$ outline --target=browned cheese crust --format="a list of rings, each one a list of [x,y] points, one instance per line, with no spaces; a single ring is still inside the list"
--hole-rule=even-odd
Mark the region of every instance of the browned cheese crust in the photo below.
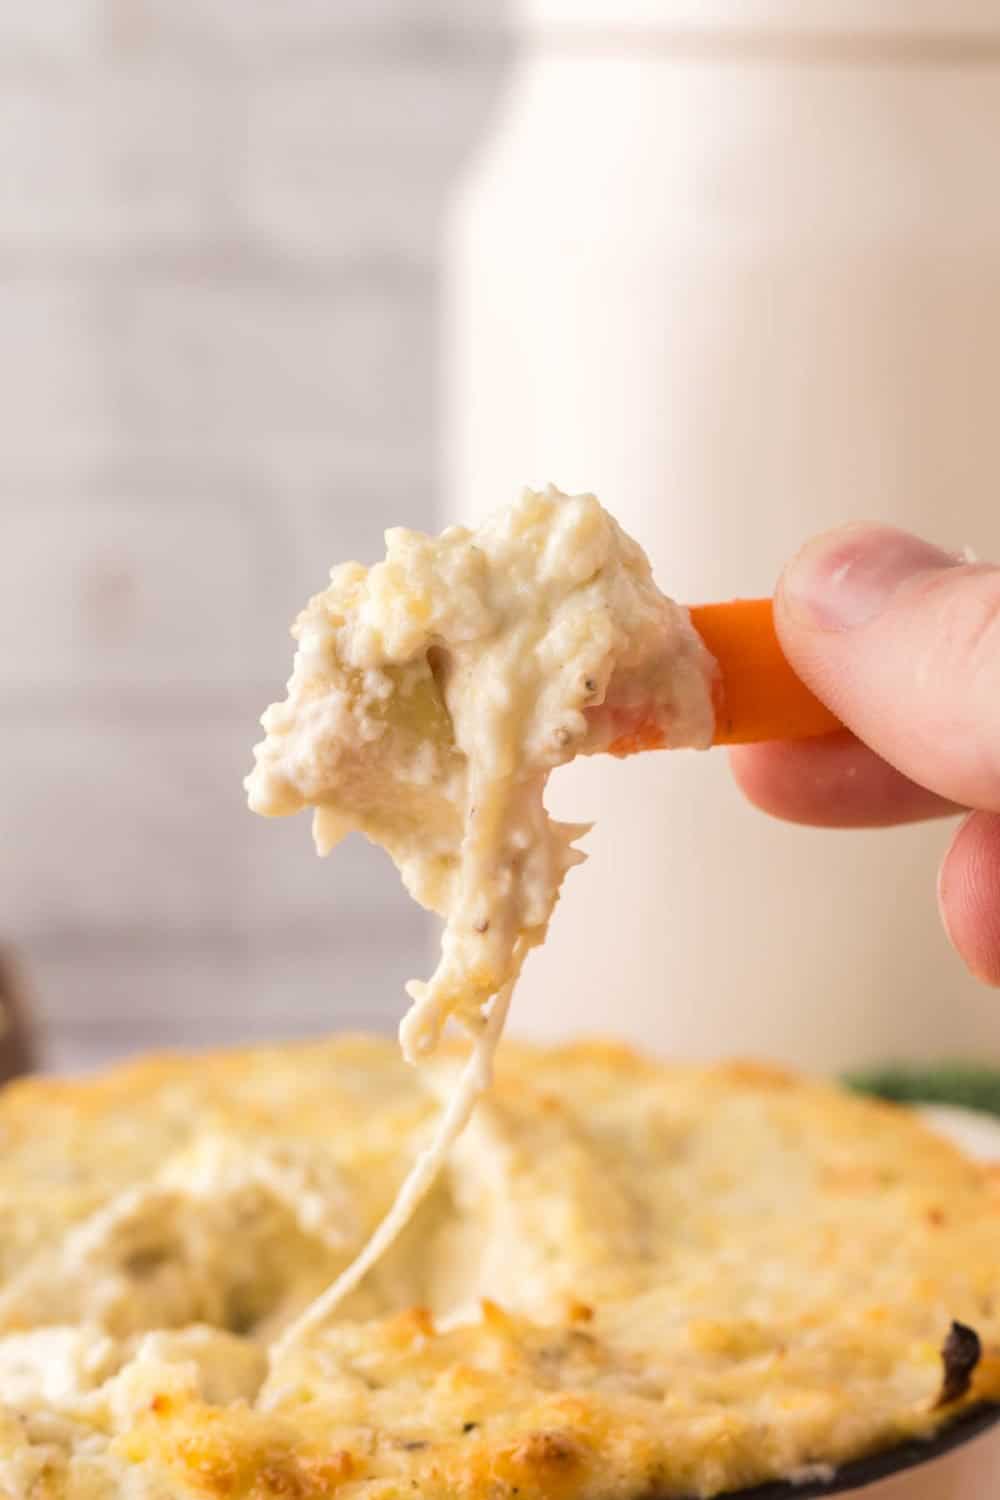
[[[1000,1199],[993,1176],[932,1135],[908,1112],[760,1066],[669,1067],[608,1045],[502,1050],[496,1085],[402,1240],[328,1325],[276,1357],[276,1337],[364,1243],[433,1125],[440,1102],[389,1041],[353,1038],[320,1044],[144,1061],[92,1080],[18,1082],[0,1096],[0,1496],[5,1500],[260,1500],[336,1496],[338,1500],[542,1500],[632,1500],[639,1495],[705,1496],[847,1460],[937,1428],[973,1403],[1000,1398]],[[944,1405],[941,1350],[955,1321],[977,1331],[983,1354],[971,1372],[953,1370]],[[447,1089],[457,1063],[446,1054],[435,1086]],[[968,1338],[952,1347],[968,1365]]]

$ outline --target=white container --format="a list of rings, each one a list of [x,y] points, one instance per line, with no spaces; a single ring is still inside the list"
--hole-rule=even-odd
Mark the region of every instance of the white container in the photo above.
[[[647,548],[665,591],[688,603],[770,591],[781,564],[814,530],[864,515],[896,522],[942,541],[1000,555],[1000,16],[995,0],[822,0],[776,3],[742,0],[536,0],[521,7],[519,52],[492,132],[461,189],[451,224],[446,289],[447,479],[441,517],[477,520],[528,484],[594,490]],[[587,866],[570,873],[546,948],[529,959],[511,1023],[523,1035],[610,1031],[678,1055],[763,1054],[823,1070],[889,1056],[1000,1055],[997,1000],[966,976],[938,926],[933,885],[947,825],[862,834],[818,832],[777,824],[741,804],[721,751],[585,763],[555,776],[549,802],[559,816],[597,819]]]

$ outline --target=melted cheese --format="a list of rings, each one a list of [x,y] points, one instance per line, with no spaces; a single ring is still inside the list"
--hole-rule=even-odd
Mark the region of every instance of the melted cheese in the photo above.
[[[514,981],[509,982],[496,999],[486,1027],[477,1040],[442,1114],[431,1142],[417,1158],[397,1194],[391,1208],[356,1258],[283,1334],[274,1348],[274,1358],[283,1358],[291,1346],[325,1322],[398,1239],[435,1183],[452,1147],[467,1126],[479,1098],[491,1087],[493,1061],[509,1008]]]
[[[286,701],[269,707],[261,722],[267,732],[246,785],[253,810],[277,816],[312,806],[316,845],[323,854],[355,828],[388,850],[413,896],[445,918],[439,963],[429,980],[407,985],[413,1004],[400,1029],[403,1054],[413,1063],[434,1051],[446,1020],[454,1017],[474,1037],[474,1051],[433,1142],[421,1158],[373,1243],[303,1321],[303,1329],[332,1310],[405,1226],[486,1087],[514,983],[528,951],[543,940],[565,873],[584,857],[574,842],[587,827],[550,820],[542,800],[548,775],[577,755],[602,751],[641,721],[655,724],[670,745],[706,748],[712,740],[714,666],[684,610],[659,593],[644,553],[590,495],[566,496],[551,488],[544,495],[530,492],[475,532],[454,526],[435,538],[399,528],[386,532],[387,558],[369,569],[353,562],[333,569],[328,589],[311,600],[293,627],[298,646]]]

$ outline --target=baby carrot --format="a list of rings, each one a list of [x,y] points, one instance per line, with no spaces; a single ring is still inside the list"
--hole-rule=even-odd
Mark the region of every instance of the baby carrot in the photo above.
[[[716,745],[814,737],[842,727],[836,717],[813,695],[792,670],[781,649],[775,629],[772,599],[739,600],[691,607],[692,622],[719,666],[721,677],[716,699],[717,720],[714,741]]]
[[[772,599],[752,599],[691,607],[689,617],[718,665],[720,674],[715,685],[715,724],[714,745],[755,743],[760,741],[814,737],[843,727],[793,672],[782,651],[775,630]],[[654,715],[645,720],[641,714],[621,726],[621,731],[608,747],[610,753],[620,757],[669,746],[668,730]]]

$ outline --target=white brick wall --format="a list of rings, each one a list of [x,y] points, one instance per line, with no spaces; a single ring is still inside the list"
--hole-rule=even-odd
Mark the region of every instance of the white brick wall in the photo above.
[[[106,378],[98,345],[98,311],[90,288],[60,268],[49,274],[28,262],[23,272],[19,260],[2,276],[4,256],[0,252],[0,353],[3,375],[0,432],[5,482],[13,472],[20,486],[30,486],[33,473],[46,470],[56,457],[75,463],[109,452],[111,443]],[[9,486],[4,482],[3,496],[6,503]]]
[[[4,58],[16,64],[57,61],[93,55],[100,36],[104,0],[32,0],[32,4],[0,6],[0,49]]]
[[[286,825],[252,819],[240,792],[259,712],[281,690],[290,657],[287,623],[335,559],[376,556],[385,524],[432,525],[435,470],[433,376],[438,228],[449,185],[490,106],[504,66],[494,7],[464,0],[35,0],[0,7],[0,719],[7,795],[0,802],[0,938],[22,953],[35,988],[51,1061],[72,1066],[143,1045],[211,1042],[353,1024],[392,1025],[402,1006],[401,981],[424,964],[429,933],[375,849],[350,845],[324,866],[313,855],[305,817]]]

